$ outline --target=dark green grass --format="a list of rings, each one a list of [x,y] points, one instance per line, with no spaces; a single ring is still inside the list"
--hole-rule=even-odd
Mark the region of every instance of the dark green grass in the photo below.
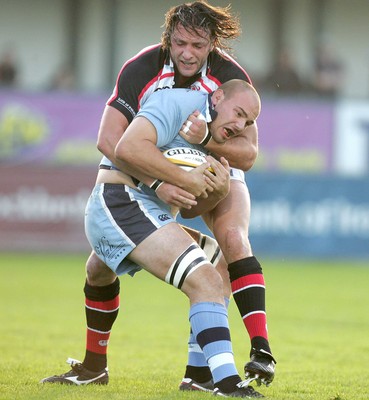
[[[127,399],[209,399],[211,395],[200,393],[180,393],[177,388],[184,371],[187,357],[186,343],[189,329],[187,320],[188,306],[185,296],[142,271],[135,278],[125,277],[121,280],[122,293],[120,314],[113,330],[109,352],[110,384],[105,387],[73,387],[54,385],[40,385],[37,381],[46,376],[67,371],[67,356],[83,359],[85,337],[83,284],[86,255],[13,255],[1,254],[0,259],[0,399],[100,399],[104,400]],[[269,399],[282,400],[361,400],[369,397],[369,263],[288,261],[262,260],[267,284],[267,305],[270,340],[278,362],[276,378],[271,387],[258,389]],[[230,324],[237,366],[241,374],[244,362],[248,359],[249,341],[234,304],[230,303]]]

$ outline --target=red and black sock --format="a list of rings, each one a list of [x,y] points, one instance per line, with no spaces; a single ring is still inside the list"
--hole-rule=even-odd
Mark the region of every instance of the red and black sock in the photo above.
[[[85,357],[83,364],[88,370],[95,371],[100,371],[107,367],[107,350],[112,326],[117,317],[119,309],[119,301],[120,283],[118,277],[112,284],[105,286],[91,286],[86,281],[84,289],[85,297],[85,309],[87,326],[86,345],[86,350]]]
[[[249,334],[252,348],[256,350],[262,349],[270,353],[271,352],[268,340],[268,336],[266,320],[265,293],[265,284],[261,266],[255,257],[248,257],[229,264],[228,269],[230,276],[232,290],[233,296],[243,320],[245,326]]]

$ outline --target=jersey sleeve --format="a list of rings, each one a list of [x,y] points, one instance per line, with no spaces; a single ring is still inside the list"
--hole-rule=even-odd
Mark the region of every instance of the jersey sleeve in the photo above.
[[[139,107],[139,99],[147,84],[153,80],[157,76],[160,69],[160,49],[159,45],[146,47],[134,57],[127,61],[122,67],[118,75],[114,89],[112,94],[108,100],[107,105],[114,107],[124,115],[130,123],[138,111]]]
[[[181,126],[181,113],[177,102],[173,100],[172,90],[163,90],[152,94],[146,101],[141,109],[136,116],[142,116],[148,119],[155,127],[157,135],[157,146],[161,147],[171,142],[179,131]]]
[[[147,99],[136,116],[142,116],[148,119],[155,127],[157,135],[157,147],[163,147],[173,141],[178,134],[183,123],[192,112],[201,107],[205,95],[197,93],[193,91],[185,89],[166,89],[155,92]]]

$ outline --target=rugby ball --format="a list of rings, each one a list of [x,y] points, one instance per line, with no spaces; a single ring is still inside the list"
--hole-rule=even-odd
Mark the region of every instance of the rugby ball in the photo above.
[[[206,154],[198,150],[193,148],[183,147],[176,147],[178,148],[173,148],[165,150],[163,154],[169,161],[187,171],[191,171],[192,169],[197,167],[202,164],[207,162],[206,159]],[[208,169],[212,172],[215,172],[210,168]]]

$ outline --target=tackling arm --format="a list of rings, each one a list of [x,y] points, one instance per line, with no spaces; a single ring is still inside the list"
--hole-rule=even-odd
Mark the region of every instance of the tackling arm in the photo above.
[[[98,150],[110,160],[120,169],[120,160],[116,159],[114,154],[115,148],[118,142],[127,128],[129,124],[127,118],[121,112],[116,109],[112,107],[107,105],[104,110],[102,117],[98,134],[97,146]]]

